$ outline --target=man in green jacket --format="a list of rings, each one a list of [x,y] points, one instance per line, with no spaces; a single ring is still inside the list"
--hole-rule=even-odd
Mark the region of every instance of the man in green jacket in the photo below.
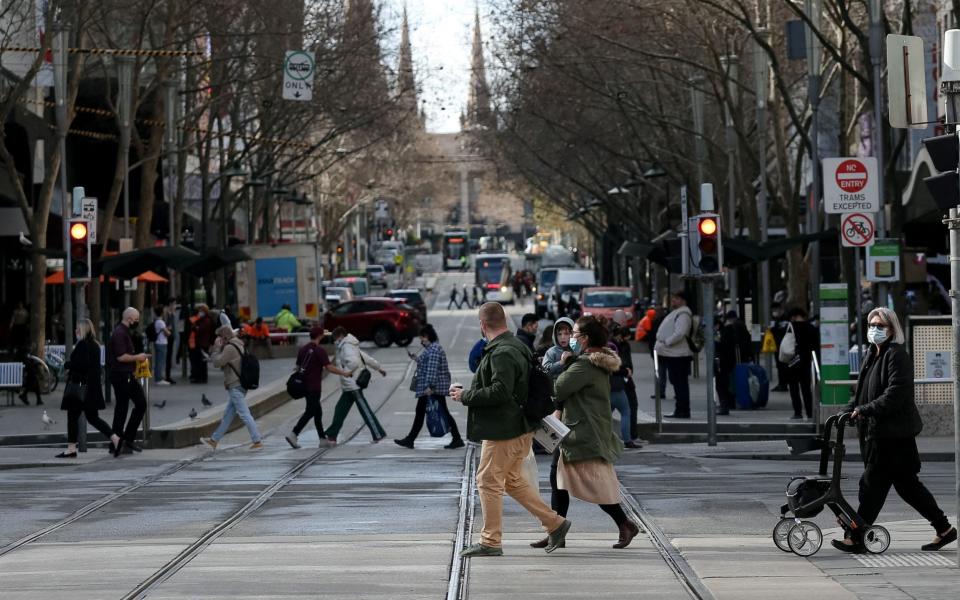
[[[286,329],[288,333],[293,332],[294,329],[298,329],[302,326],[300,322],[293,313],[289,304],[284,304],[281,309],[275,317],[274,322],[276,327]]]
[[[505,314],[500,303],[490,302],[480,306],[479,317],[482,336],[488,341],[470,390],[452,387],[450,397],[468,408],[467,435],[471,441],[482,441],[480,462],[477,474],[477,482],[484,522],[479,544],[468,546],[460,556],[502,556],[502,529],[503,495],[505,491],[539,520],[549,537],[546,552],[552,552],[562,545],[571,523],[548,506],[523,475],[521,465],[531,448],[533,434],[523,412],[523,406],[526,401],[531,353],[509,330]]]

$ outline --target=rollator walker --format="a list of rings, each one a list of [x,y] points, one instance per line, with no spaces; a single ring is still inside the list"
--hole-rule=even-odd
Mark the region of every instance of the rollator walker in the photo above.
[[[773,540],[777,547],[785,552],[792,552],[800,556],[811,556],[821,549],[823,537],[820,527],[809,519],[818,515],[826,505],[837,517],[838,523],[847,531],[855,533],[862,532],[863,543],[867,551],[874,554],[881,554],[889,548],[891,541],[890,533],[885,527],[878,525],[868,525],[844,498],[840,485],[845,448],[843,441],[844,431],[850,420],[850,414],[842,413],[829,417],[826,421],[823,434],[818,440],[821,450],[819,474],[795,477],[789,483],[786,491],[787,503],[780,507],[781,519],[773,531]],[[828,476],[827,472],[831,450],[833,454],[833,464],[832,475]],[[831,433],[835,426],[837,431],[836,440],[831,442]]]

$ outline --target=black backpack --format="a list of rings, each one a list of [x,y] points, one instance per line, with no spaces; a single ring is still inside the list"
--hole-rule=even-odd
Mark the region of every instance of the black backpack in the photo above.
[[[555,408],[554,398],[555,394],[554,380],[531,355],[529,362],[529,370],[527,400],[523,407],[525,417],[532,422],[537,422],[553,412]]]
[[[158,333],[156,329],[156,321],[152,321],[147,327],[145,333],[146,337],[151,343],[155,343],[158,338]]]
[[[230,363],[228,364],[238,376],[241,387],[247,391],[259,388],[260,372],[260,367],[258,359],[252,354],[246,351],[234,344],[231,344],[241,353],[241,367],[239,371]]]

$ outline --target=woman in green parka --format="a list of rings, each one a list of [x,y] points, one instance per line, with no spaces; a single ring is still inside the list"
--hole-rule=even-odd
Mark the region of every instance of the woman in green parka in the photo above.
[[[619,484],[613,465],[623,452],[623,443],[613,430],[610,408],[610,374],[618,371],[621,362],[617,354],[607,347],[608,334],[605,328],[593,317],[582,317],[577,321],[572,334],[571,342],[577,355],[556,381],[556,393],[562,421],[572,430],[562,443],[557,478],[563,509],[556,512],[565,516],[570,494],[584,501],[596,504],[614,520],[619,530],[619,540],[612,548],[625,548],[639,532],[638,526],[628,519],[619,503]]]

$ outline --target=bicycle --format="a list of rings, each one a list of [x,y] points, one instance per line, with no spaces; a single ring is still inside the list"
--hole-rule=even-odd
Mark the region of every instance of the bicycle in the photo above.
[[[36,379],[41,394],[48,394],[53,392],[57,387],[60,379],[63,375],[65,370],[65,361],[60,357],[55,354],[45,352],[46,360],[32,354],[27,354],[27,360],[31,362],[26,367],[34,369]]]

